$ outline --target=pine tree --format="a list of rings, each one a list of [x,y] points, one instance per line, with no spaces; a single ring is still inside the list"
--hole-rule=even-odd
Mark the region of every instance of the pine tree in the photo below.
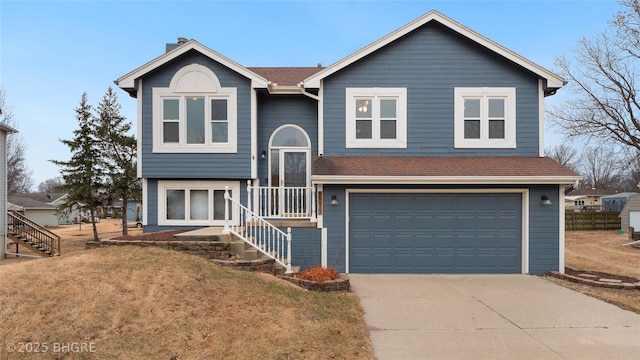
[[[91,107],[87,102],[87,94],[83,93],[80,104],[75,110],[79,128],[75,130],[73,139],[60,141],[69,147],[72,156],[69,161],[50,160],[55,164],[61,167],[61,172],[64,182],[63,188],[68,191],[68,197],[63,207],[70,208],[75,205],[90,211],[93,229],[94,241],[99,241],[95,220],[99,208],[103,205],[105,192],[104,183],[104,169],[99,144],[95,136],[96,130],[93,124],[94,118],[91,113]]]
[[[125,117],[120,114],[121,106],[117,100],[117,96],[110,86],[97,107],[96,130],[96,135],[99,140],[100,147],[108,181],[106,188],[111,197],[108,201],[112,203],[117,200],[122,200],[122,223],[123,235],[127,235],[127,205],[129,201],[140,201],[141,195],[140,183],[137,177],[136,162],[137,143],[134,136],[128,134],[131,129],[132,125]]]

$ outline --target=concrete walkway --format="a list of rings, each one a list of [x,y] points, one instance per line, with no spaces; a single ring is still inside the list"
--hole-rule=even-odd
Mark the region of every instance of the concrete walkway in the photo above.
[[[349,274],[352,290],[361,300],[376,356],[379,360],[392,359],[579,359],[640,359],[640,315],[560,286],[539,277],[524,275],[373,275]]]

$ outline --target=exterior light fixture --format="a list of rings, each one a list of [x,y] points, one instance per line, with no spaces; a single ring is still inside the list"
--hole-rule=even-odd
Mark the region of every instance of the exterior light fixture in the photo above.
[[[261,154],[261,159],[265,159],[266,157],[266,151],[263,150]]]
[[[546,195],[542,195],[541,198],[543,206],[544,205],[551,205],[552,203],[550,199]]]
[[[338,203],[336,195],[332,195],[330,203],[330,205],[337,205]]]

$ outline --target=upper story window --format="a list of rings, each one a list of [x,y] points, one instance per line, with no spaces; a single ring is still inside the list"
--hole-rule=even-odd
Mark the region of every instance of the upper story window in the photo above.
[[[407,88],[346,88],[346,148],[406,148],[407,130]]]
[[[498,88],[484,87],[482,88],[454,88],[454,116],[455,148],[516,148],[516,93],[515,88]]]
[[[231,153],[237,152],[237,88],[225,88],[221,87],[218,79],[210,69],[198,64],[192,64],[181,69],[174,75],[168,88],[153,88],[153,152],[183,152],[187,153],[196,152]]]

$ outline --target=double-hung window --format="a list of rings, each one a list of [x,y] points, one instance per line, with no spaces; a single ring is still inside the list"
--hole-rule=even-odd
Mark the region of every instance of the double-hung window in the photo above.
[[[158,186],[158,225],[199,225],[206,226],[223,225],[225,220],[225,186],[229,187],[229,196],[239,202],[239,182],[199,181],[159,181]],[[229,205],[229,214],[230,220],[238,219],[237,209]]]
[[[455,148],[516,148],[516,93],[515,88],[496,88],[486,87],[484,88],[454,88],[454,114]]]
[[[237,152],[237,88],[225,88],[221,87],[217,78],[211,70],[201,65],[192,64],[183,68],[175,74],[168,88],[153,88],[153,151],[159,153],[165,152],[190,153],[196,152],[231,153]]]
[[[346,88],[346,148],[406,148],[407,128],[407,93],[406,88]]]

